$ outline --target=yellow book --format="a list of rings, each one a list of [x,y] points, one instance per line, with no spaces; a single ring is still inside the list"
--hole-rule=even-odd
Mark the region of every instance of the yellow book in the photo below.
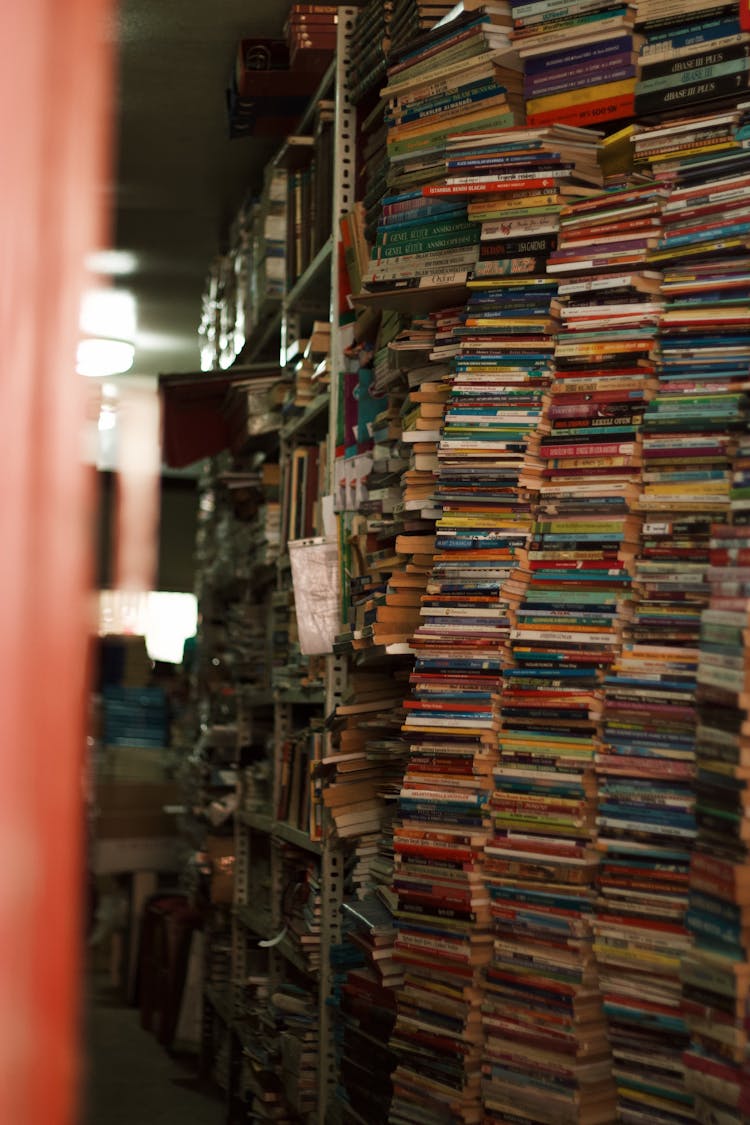
[[[527,114],[531,115],[569,107],[634,93],[635,85],[635,78],[627,78],[620,81],[585,87],[532,99],[527,102]]]
[[[648,159],[650,163],[673,160],[677,161],[681,161],[693,155],[702,155],[709,152],[715,152],[723,150],[736,148],[736,143],[733,139],[711,145],[697,145],[694,147],[686,149],[672,150],[668,152],[660,153],[649,155]]]

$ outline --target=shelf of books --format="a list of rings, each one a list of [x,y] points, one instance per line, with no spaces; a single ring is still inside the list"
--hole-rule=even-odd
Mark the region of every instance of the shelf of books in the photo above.
[[[746,4],[658,0],[616,6],[604,0],[370,1],[338,12],[338,48],[329,89],[285,148],[291,236],[283,312],[286,400],[280,407],[277,570],[264,600],[268,692],[247,689],[241,745],[266,749],[241,758],[232,980],[251,1119],[406,1125],[742,1123],[750,1119],[747,791],[750,408],[750,15]],[[295,604],[292,544],[331,545],[336,539],[340,625],[325,654],[307,655]],[[317,196],[302,178],[314,149],[333,169],[327,189],[332,228],[300,236],[294,217]]]

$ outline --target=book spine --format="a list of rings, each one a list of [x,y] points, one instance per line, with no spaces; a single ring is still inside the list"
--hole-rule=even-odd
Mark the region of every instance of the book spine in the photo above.
[[[415,289],[425,289],[451,287],[465,285],[470,275],[465,271],[450,272],[430,274],[421,276],[379,281],[367,281],[363,282],[364,287],[373,293],[380,292],[401,291]]]
[[[547,254],[501,259],[493,259],[489,261],[479,262],[474,266],[473,277],[478,278],[489,278],[499,276],[509,276],[544,273],[547,262]]]
[[[689,84],[728,74],[740,73],[748,68],[748,59],[750,48],[746,43],[742,48],[742,53],[733,58],[720,58],[726,52],[714,52],[706,56],[707,60],[718,60],[707,65],[681,70],[670,70],[654,76],[646,76],[646,72],[642,70],[637,87],[637,92],[642,95],[653,91],[665,89],[678,83]],[[690,63],[695,60],[691,56]]]
[[[485,84],[476,89],[466,93],[459,87],[454,95],[447,94],[427,105],[423,105],[419,102],[421,108],[405,110],[398,114],[386,117],[390,125],[401,126],[424,121],[428,122],[431,118],[441,114],[458,111],[485,101],[489,98],[502,94],[505,90],[493,80],[488,80]]]
[[[711,22],[701,29],[692,29],[682,32],[675,30],[674,34],[660,38],[655,38],[644,45],[640,53],[641,62],[654,61],[671,58],[698,49],[724,46],[745,41],[746,33],[741,31],[738,20],[730,19],[725,21],[717,20]]]
[[[486,117],[482,117],[467,123],[464,129],[459,130],[456,123],[434,131],[427,132],[415,137],[405,138],[388,143],[388,152],[390,157],[399,156],[404,157],[416,152],[421,152],[424,148],[442,146],[450,135],[463,131],[467,131],[470,123],[471,129],[499,129],[511,127],[515,122],[514,114],[509,111],[505,113],[492,112]]]
[[[697,83],[688,84],[661,91],[644,94],[636,93],[634,107],[636,115],[647,115],[664,112],[679,106],[690,105],[714,100],[734,94],[747,88],[746,70],[739,74],[731,74]]]
[[[480,260],[510,258],[518,256],[539,255],[547,253],[557,247],[557,237],[554,233],[546,236],[539,237],[507,239],[503,241],[488,241],[480,243]]]
[[[513,238],[517,239],[545,234],[556,234],[559,225],[555,216],[536,219],[531,218],[505,221],[487,221],[482,223],[481,230],[481,241],[493,241],[504,238]]]
[[[537,191],[556,188],[556,180],[551,177],[540,177],[536,178],[502,179],[488,179],[476,178],[458,183],[448,183],[425,185],[422,190],[424,195],[428,197],[442,197],[471,195],[475,193],[517,191]]]
[[[617,81],[636,75],[636,67],[631,54],[624,54],[613,58],[611,62],[607,60],[600,66],[592,67],[587,64],[527,79],[524,84],[525,98],[530,99],[563,92],[578,88],[585,85],[592,86],[612,81]]]
[[[387,88],[381,91],[382,96],[390,98],[391,109],[403,108],[426,99],[448,94],[466,84],[468,79],[466,64],[460,64],[450,67],[451,72],[431,81],[426,79],[419,83],[405,83],[405,89],[400,92],[396,89],[391,91]],[[472,72],[471,77],[475,80],[494,77],[494,68],[490,66],[482,58],[481,63],[474,62],[471,68]]]
[[[512,6],[512,10],[514,26],[529,26],[546,20],[583,15],[586,11],[602,7],[601,0],[552,0],[548,3],[544,0],[538,0],[533,3]]]
[[[429,239],[467,233],[476,231],[476,224],[468,222],[464,219],[455,219],[447,221],[436,221],[428,225],[404,225],[397,227],[379,227],[375,246],[397,245]]]
[[[475,246],[479,243],[479,231],[475,228],[449,235],[437,235],[401,243],[381,245],[377,246],[372,256],[372,261],[379,261],[402,256],[410,256],[439,251],[446,251],[451,249]]]
[[[634,96],[632,92],[563,110],[547,110],[543,112],[529,113],[527,117],[529,126],[538,126],[556,123],[573,125],[584,127],[632,115],[634,108]]]
[[[562,62],[559,55],[545,55],[537,58],[531,57],[525,61],[524,72],[526,78],[549,71],[579,65],[595,64],[623,53],[631,53],[633,49],[632,35],[624,32],[622,36],[600,43],[582,45],[566,50]]]
[[[628,15],[627,7],[621,7],[614,9],[595,10],[579,16],[551,13],[552,18],[545,22],[540,34],[535,34],[537,28],[531,24],[530,34],[526,35],[521,32],[516,40],[522,47],[525,38],[535,42],[543,42],[548,39],[558,36],[561,32],[571,29],[585,33],[622,26]]]
[[[740,59],[748,59],[748,37],[743,35],[741,42],[722,47],[709,46],[705,51],[696,51],[670,59],[656,60],[641,59],[640,73],[642,79],[660,78],[667,74],[682,74],[687,71],[702,70],[708,66],[714,66]]]
[[[552,109],[565,109],[576,106],[618,97],[624,94],[631,94],[633,89],[633,82],[629,78],[616,82],[608,82],[602,85],[584,87],[562,93],[542,96],[538,98],[530,99],[527,103],[527,113],[530,115]]]
[[[576,37],[590,36],[594,32],[603,34],[620,31],[624,33],[629,32],[629,24],[621,9],[618,13],[601,12],[595,22],[591,18],[579,22],[571,27],[571,48],[584,45],[576,41]],[[544,53],[555,53],[558,59],[568,57],[568,48],[560,49],[560,29],[556,29],[529,38],[529,45],[525,46],[523,40],[517,43],[520,56],[524,58]]]

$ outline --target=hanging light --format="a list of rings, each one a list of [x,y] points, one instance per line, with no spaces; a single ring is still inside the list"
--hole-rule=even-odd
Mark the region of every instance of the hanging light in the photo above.
[[[133,294],[124,289],[106,288],[89,290],[83,296],[80,314],[80,327],[83,338],[79,342],[77,354],[77,373],[90,377],[106,377],[125,373],[131,369],[135,358],[135,348],[133,342],[136,331],[136,306]]]

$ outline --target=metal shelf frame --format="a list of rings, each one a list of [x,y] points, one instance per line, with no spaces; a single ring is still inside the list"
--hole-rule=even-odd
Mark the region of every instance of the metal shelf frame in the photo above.
[[[300,725],[300,703],[317,707],[322,715],[331,713],[343,696],[346,685],[347,657],[335,654],[326,659],[325,688],[308,691],[271,689],[266,702],[273,707],[273,777],[271,809],[265,813],[242,811],[242,793],[235,819],[236,844],[236,887],[233,918],[233,962],[234,1002],[228,1014],[236,1031],[233,1042],[241,1062],[242,1047],[250,1035],[246,1023],[238,1023],[238,999],[249,968],[249,948],[255,938],[278,933],[282,926],[282,852],[290,845],[321,859],[320,968],[311,971],[288,936],[269,951],[272,982],[282,979],[287,972],[303,973],[317,990],[319,1026],[319,1088],[317,1108],[307,1116],[308,1125],[323,1125],[335,1115],[336,1064],[331,1006],[332,978],[329,961],[330,946],[341,938],[340,908],[343,896],[344,867],[342,846],[325,830],[323,841],[312,841],[305,832],[275,820],[280,784],[278,760],[281,747]],[[327,469],[327,489],[332,483],[339,376],[344,360],[344,350],[353,337],[351,327],[341,329],[338,303],[339,281],[338,241],[340,217],[355,204],[356,112],[349,98],[348,60],[357,7],[340,7],[338,13],[336,58],[300,123],[299,132],[311,129],[317,100],[333,89],[335,100],[334,137],[334,187],[331,205],[331,237],[283,299],[281,321],[281,350],[283,355],[287,342],[299,334],[304,316],[329,314],[332,326],[330,391],[314,401],[301,416],[290,421],[279,433],[282,462],[302,435],[330,433]],[[271,913],[256,908],[248,896],[254,847],[259,848],[259,832],[270,838]],[[285,558],[279,559],[274,593],[269,593],[269,611],[283,608],[290,579]],[[260,706],[262,701],[253,697],[252,706]],[[326,751],[330,750],[330,735],[326,737]]]

